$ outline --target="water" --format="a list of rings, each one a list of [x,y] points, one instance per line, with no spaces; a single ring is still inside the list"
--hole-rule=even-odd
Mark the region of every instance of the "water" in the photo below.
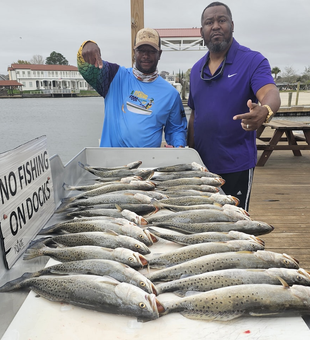
[[[45,135],[47,136],[47,149],[50,156],[58,154],[65,165],[68,162],[85,147],[98,147],[101,134],[104,115],[104,105],[102,97],[70,98],[33,98],[11,99],[0,99],[0,153],[13,149],[35,138]],[[310,123],[310,116],[298,117],[276,117],[273,119],[290,119]],[[187,107],[185,112],[189,115],[190,111]]]
[[[70,160],[85,147],[98,147],[101,134],[104,115],[104,104],[102,97],[71,98],[33,98],[11,99],[0,99],[0,113],[1,117],[0,126],[0,153],[13,149],[24,143],[43,135],[47,135],[47,150],[50,156],[58,154],[65,165]]]

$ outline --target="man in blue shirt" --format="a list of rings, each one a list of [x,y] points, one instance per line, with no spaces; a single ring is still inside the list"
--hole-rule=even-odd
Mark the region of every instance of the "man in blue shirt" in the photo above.
[[[161,55],[160,37],[157,31],[149,28],[144,28],[137,33],[134,50],[135,65],[131,68],[127,68],[102,60],[100,50],[96,43],[89,41],[84,42],[78,52],[78,68],[84,78],[105,100],[105,114],[100,146],[105,147],[161,147],[163,130],[166,142],[173,147],[184,147],[186,144],[187,122],[181,99],[178,91],[158,74],[157,65]]]
[[[240,206],[248,210],[249,201],[254,169],[257,160],[256,137],[256,129],[264,123],[266,119],[270,120],[272,116],[280,108],[280,99],[279,92],[274,82],[268,61],[261,54],[239,44],[233,37],[234,24],[232,20],[231,12],[227,5],[220,2],[213,2],[203,10],[201,21],[201,33],[209,52],[194,65],[191,71],[190,82],[190,94],[188,105],[192,109],[188,129],[188,145],[196,149],[209,170],[222,176],[226,182],[222,188],[225,193],[237,197],[240,201]]]

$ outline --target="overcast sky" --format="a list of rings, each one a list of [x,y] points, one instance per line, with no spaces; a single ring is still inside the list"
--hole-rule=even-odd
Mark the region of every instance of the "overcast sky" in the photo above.
[[[96,41],[101,49],[103,59],[125,66],[131,66],[131,23],[130,0],[83,0],[54,0],[50,2],[39,0],[24,1],[20,0],[13,2],[1,0],[1,18],[0,22],[1,34],[0,63],[0,74],[8,74],[7,69],[10,65],[18,60],[30,60],[35,55],[40,55],[45,59],[54,51],[62,54],[71,64],[76,66],[76,53],[82,41],[90,39]],[[226,0],[225,2],[231,9],[235,26],[234,36],[239,43],[252,49],[260,51],[269,61],[272,67],[279,67],[283,73],[287,67],[293,68],[298,74],[302,74],[306,67],[310,67],[310,0]],[[144,0],[144,26],[155,28],[183,28],[200,27],[201,11],[212,1],[192,0]],[[206,52],[172,52],[164,51],[158,66],[159,71],[177,72],[180,70],[186,72]]]

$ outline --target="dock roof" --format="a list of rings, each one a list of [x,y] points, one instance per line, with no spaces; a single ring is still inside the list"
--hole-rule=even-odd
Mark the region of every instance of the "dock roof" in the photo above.
[[[35,64],[19,64],[15,63],[17,64],[12,64],[10,65],[12,66],[8,67],[8,71],[10,71],[18,69],[23,69],[35,71],[78,71],[78,69],[76,66],[68,65],[55,65]]]

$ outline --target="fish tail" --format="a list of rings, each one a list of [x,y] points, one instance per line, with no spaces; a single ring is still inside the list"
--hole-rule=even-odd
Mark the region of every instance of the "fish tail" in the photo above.
[[[77,196],[74,196],[70,197],[62,198],[61,203],[57,209],[56,209],[55,213],[61,213],[63,212],[69,208],[70,208],[74,205],[72,204],[77,198]]]
[[[71,190],[71,186],[65,183],[64,182],[62,186],[64,190],[69,191]]]
[[[79,160],[78,164],[80,167],[86,170],[86,166],[81,162]]]
[[[27,279],[33,277],[33,274],[28,272],[26,272],[20,277],[8,282],[2,286],[0,288],[0,292],[8,292],[16,290],[23,288],[23,284],[22,283]]]
[[[157,209],[152,213],[155,213],[159,211],[160,209],[164,209],[165,208],[169,209],[169,207],[166,207],[166,205],[162,203],[158,200],[154,198],[151,200],[151,204]]]
[[[90,168],[88,164],[85,164],[85,165],[79,161],[78,164],[80,167],[89,172],[95,175],[96,175],[94,171]]]
[[[42,228],[38,233],[37,235],[47,235],[51,233],[54,228],[55,228],[57,224],[50,226],[46,228]]]
[[[47,238],[41,238],[37,240],[33,241],[29,244],[29,248],[27,249],[41,249],[47,245],[48,242],[49,244],[50,237],[45,237]]]
[[[23,259],[25,260],[29,260],[40,256],[41,255],[39,251],[39,249],[33,249],[29,248],[31,249],[27,249],[24,254]]]

